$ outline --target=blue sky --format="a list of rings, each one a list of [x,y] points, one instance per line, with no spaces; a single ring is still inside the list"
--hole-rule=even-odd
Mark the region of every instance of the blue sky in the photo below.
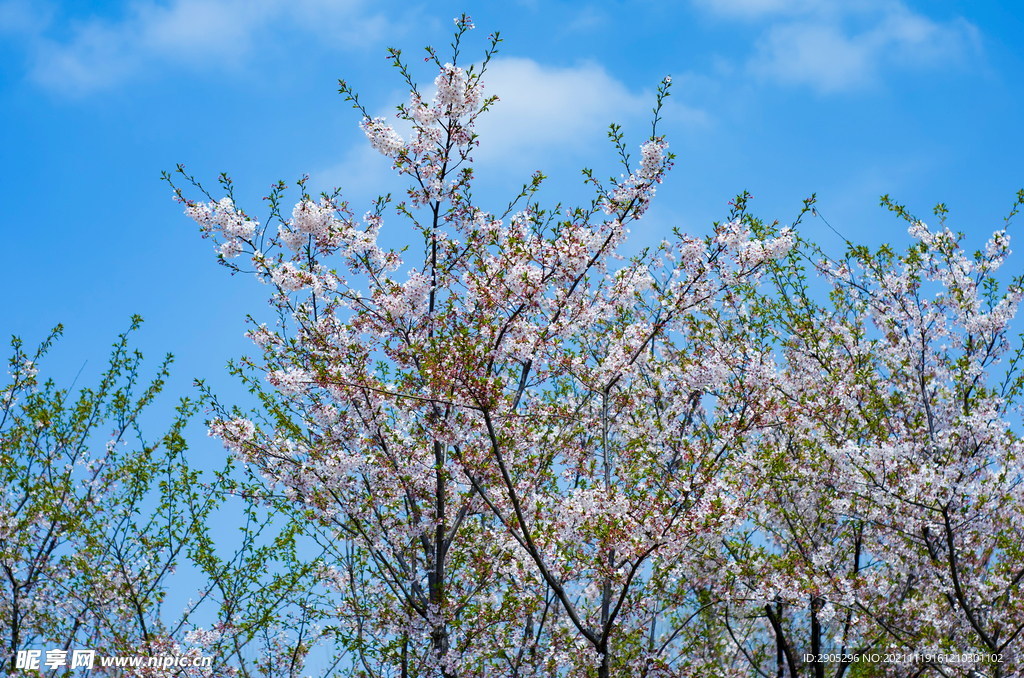
[[[424,84],[436,75],[419,59],[428,43],[445,53],[457,14],[470,13],[478,29],[467,38],[467,55],[482,54],[488,32],[500,29],[504,42],[485,83],[501,100],[481,125],[477,169],[480,202],[498,211],[535,169],[551,176],[544,199],[572,204],[590,199],[578,171],[587,165],[604,177],[619,171],[604,129],[618,121],[634,149],[649,133],[649,114],[658,80],[671,73],[674,85],[663,128],[678,159],[645,222],[633,229],[631,249],[657,242],[674,228],[701,235],[728,212],[727,201],[744,188],[754,194],[753,212],[787,225],[812,191],[829,222],[854,242],[906,244],[906,227],[877,204],[886,192],[923,217],[941,200],[951,208],[950,227],[968,232],[978,244],[1000,225],[1024,179],[1024,40],[1024,5],[1004,3],[794,0],[693,0],[686,2],[361,2],[354,0],[139,0],[132,2],[55,2],[47,0],[0,0],[0,199],[4,208],[2,284],[6,292],[0,335],[21,334],[31,346],[59,321],[68,328],[46,371],[66,386],[87,359],[79,385],[95,382],[109,344],[134,312],[148,320],[136,342],[154,362],[166,350],[178,355],[170,393],[189,394],[193,377],[206,377],[227,403],[239,396],[223,365],[251,347],[242,336],[247,312],[267,321],[266,289],[248,277],[231,279],[158,177],[179,162],[212,187],[221,170],[234,177],[240,205],[257,214],[271,183],[309,174],[314,191],[339,185],[359,215],[379,192],[402,190],[358,129],[359,117],[337,92],[337,79],[347,79],[373,113],[387,115],[408,96],[385,56],[386,46],[402,47]],[[819,221],[810,221],[804,231],[838,253],[842,242]],[[192,444],[213,459],[222,454],[197,423]],[[406,225],[394,217],[384,224],[400,239]]]
[[[951,225],[981,238],[999,226],[1024,178],[1021,165],[1024,8],[981,3],[799,0],[746,0],[610,3],[413,3],[312,0],[177,0],[93,3],[4,0],[0,2],[0,199],[5,208],[3,285],[8,290],[0,335],[20,334],[31,344],[59,321],[68,329],[50,364],[70,379],[87,358],[86,378],[99,370],[104,349],[133,312],[148,320],[138,342],[153,358],[168,350],[178,355],[174,392],[185,393],[193,377],[206,377],[230,396],[223,363],[250,347],[242,336],[246,312],[266,319],[265,287],[226,275],[158,176],[180,162],[211,186],[221,170],[233,176],[241,204],[257,214],[270,183],[308,173],[315,191],[339,185],[360,214],[378,192],[403,189],[358,130],[358,116],[336,91],[339,77],[354,85],[371,112],[387,115],[408,95],[385,57],[386,46],[402,47],[423,83],[435,75],[420,58],[424,45],[448,46],[455,16],[468,11],[478,26],[466,43],[469,56],[482,53],[488,32],[499,29],[505,41],[485,83],[502,100],[481,124],[478,195],[497,210],[534,169],[551,176],[545,195],[551,203],[587,201],[578,170],[587,165],[603,176],[619,172],[604,132],[608,122],[621,123],[633,148],[646,137],[656,84],[667,73],[675,82],[663,129],[678,160],[645,224],[634,229],[632,248],[658,241],[675,225],[690,233],[705,233],[738,191],[750,190],[757,214],[788,224],[806,196],[817,191],[820,211],[846,236],[861,243],[906,242],[902,223],[877,207],[879,194],[889,193],[923,216],[940,200],[952,208]],[[808,231],[838,251],[841,243],[818,221]],[[400,238],[405,224],[393,218],[384,227]]]
[[[619,172],[604,132],[608,122],[622,123],[633,148],[645,138],[656,82],[671,73],[675,85],[663,128],[678,159],[645,225],[634,229],[632,247],[659,240],[674,226],[701,234],[726,213],[729,197],[749,189],[758,215],[788,224],[807,195],[817,191],[820,211],[846,236],[861,243],[906,242],[905,229],[876,203],[887,192],[924,217],[939,200],[952,208],[951,225],[981,238],[999,226],[1024,178],[1022,131],[1024,6],[1005,3],[791,0],[713,0],[582,3],[565,2],[429,3],[310,0],[139,0],[132,2],[69,2],[2,0],[0,6],[0,199],[5,208],[3,286],[8,290],[0,335],[19,334],[32,344],[59,321],[68,329],[51,365],[71,375],[88,359],[87,375],[132,312],[148,320],[138,339],[150,355],[175,351],[181,391],[198,375],[229,387],[222,365],[250,345],[241,337],[245,313],[265,317],[265,287],[226,275],[158,176],[179,162],[210,185],[221,170],[234,177],[241,204],[252,212],[273,181],[309,174],[314,190],[340,185],[359,214],[381,190],[402,190],[358,130],[358,116],[336,91],[338,77],[354,85],[371,111],[386,115],[407,96],[384,54],[387,46],[402,47],[424,83],[435,75],[421,59],[423,45],[448,46],[456,15],[468,11],[478,27],[467,39],[468,54],[482,54],[487,33],[500,29],[504,42],[486,83],[502,99],[481,126],[478,195],[497,209],[536,168],[551,176],[546,199],[571,203],[587,199],[578,170],[587,165],[603,176]],[[817,221],[809,231],[837,250],[841,243]],[[387,224],[398,234],[405,225],[394,218]]]

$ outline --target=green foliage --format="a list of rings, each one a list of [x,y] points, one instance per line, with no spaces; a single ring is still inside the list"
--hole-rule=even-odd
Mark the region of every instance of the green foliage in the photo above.
[[[183,398],[172,411],[168,427],[154,439],[144,436],[139,419],[154,405],[165,386],[173,356],[168,354],[147,382],[142,375],[143,354],[130,348],[129,337],[143,322],[134,315],[129,330],[119,335],[98,384],[81,388],[76,394],[38,376],[38,365],[64,330],[58,325],[33,354],[27,354],[19,337],[11,338],[10,381],[0,392],[0,552],[0,635],[4,648],[0,671],[13,672],[18,649],[94,649],[99,656],[182,654],[191,651],[214,657],[214,674],[296,675],[318,634],[309,589],[320,564],[299,561],[297,543],[303,524],[289,507],[266,496],[263,485],[229,461],[209,482],[188,463],[184,427],[204,402]],[[161,607],[181,565],[203,575],[196,594],[180,618]],[[240,546],[228,555],[219,554],[212,527],[224,523],[223,516],[239,522]],[[195,635],[201,619],[215,632]],[[297,636],[280,635],[280,628],[298,629]]]

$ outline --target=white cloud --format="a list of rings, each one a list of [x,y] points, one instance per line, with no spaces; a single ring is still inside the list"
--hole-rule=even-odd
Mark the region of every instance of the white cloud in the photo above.
[[[532,60],[523,58],[511,58],[493,61],[485,76],[486,92],[499,96],[499,101],[479,119],[478,128],[483,143],[477,155],[482,159],[518,159],[523,156],[534,157],[542,150],[576,148],[600,138],[609,124],[638,116],[647,106],[649,97],[632,93],[620,82],[612,77],[599,65],[588,64],[567,68],[544,67]]]
[[[485,76],[486,91],[499,97],[500,101],[479,119],[478,128],[482,143],[475,157],[483,163],[496,163],[517,169],[539,169],[527,165],[554,154],[580,151],[605,140],[605,132],[611,123],[623,124],[628,138],[640,143],[643,135],[649,134],[648,119],[655,100],[654,88],[634,94],[599,65],[589,63],[567,68],[546,67],[526,58],[510,58],[492,61]],[[685,124],[699,124],[705,121],[705,114],[671,100],[665,115],[666,119]]]
[[[749,62],[748,67],[755,75],[791,84],[808,84],[823,92],[832,92],[864,85],[873,80],[875,68],[873,61],[879,48],[878,38],[872,35],[849,37],[835,26],[815,24],[788,24],[773,27],[758,41],[756,57]]]
[[[371,205],[373,200],[380,195],[390,192],[401,199],[409,182],[407,178],[398,176],[391,168],[392,161],[379,153],[366,142],[361,140],[345,154],[343,159],[337,164],[312,173],[310,177],[310,187],[313,192],[329,192],[336,188],[341,188],[344,200],[349,200],[354,213],[359,216]]]
[[[127,5],[122,17],[117,20],[95,17],[71,23],[60,32],[70,36],[60,42],[47,36],[48,29],[53,27],[53,12],[45,13],[21,0],[8,0],[0,5],[0,20],[10,15],[15,21],[0,21],[5,33],[18,35],[28,43],[31,63],[29,77],[46,88],[68,95],[85,94],[115,85],[154,63],[182,63],[197,67],[237,66],[254,51],[264,29],[285,26],[311,32],[350,44],[361,45],[386,31],[386,22],[380,17],[364,15],[361,0],[170,0],[166,2],[135,0]]]
[[[878,81],[887,70],[957,65],[964,62],[979,45],[978,30],[964,19],[939,23],[912,10],[898,0],[862,0],[858,2],[841,2],[833,0],[694,0],[695,4],[712,14],[725,18],[769,23],[755,43],[754,54],[747,64],[748,72],[761,79],[796,85],[807,85],[825,94],[867,86]]]

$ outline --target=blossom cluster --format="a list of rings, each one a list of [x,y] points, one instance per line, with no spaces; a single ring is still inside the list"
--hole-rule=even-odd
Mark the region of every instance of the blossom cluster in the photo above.
[[[199,224],[204,236],[211,235],[219,236],[222,240],[218,253],[225,258],[233,258],[239,255],[243,250],[245,242],[251,240],[259,226],[258,222],[249,218],[241,211],[236,209],[231,198],[226,197],[216,202],[186,202],[185,213]]]

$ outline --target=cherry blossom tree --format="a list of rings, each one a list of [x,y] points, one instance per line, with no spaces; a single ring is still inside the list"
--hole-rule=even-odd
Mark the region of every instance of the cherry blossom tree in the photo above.
[[[377,245],[390,199],[382,198],[358,221],[338,191],[312,199],[300,180],[301,197],[288,216],[282,213],[283,182],[267,196],[271,214],[263,223],[235,205],[230,180],[222,174],[223,197],[214,197],[179,166],[179,173],[206,198],[195,202],[176,186],[175,196],[216,246],[219,261],[235,272],[249,270],[270,287],[278,325],[257,324],[249,334],[264,354],[235,370],[263,400],[263,411],[250,416],[221,410],[210,431],[316,520],[322,543],[334,556],[323,575],[337,595],[337,634],[356,657],[353,675],[677,675],[682,671],[733,671],[735,653],[716,622],[710,584],[717,576],[712,554],[743,518],[743,468],[734,454],[760,417],[743,376],[760,369],[767,357],[729,328],[728,317],[742,315],[741,297],[793,243],[789,230],[772,227],[757,238],[739,217],[719,225],[704,241],[682,235],[627,260],[619,254],[632,223],[641,220],[673,160],[657,127],[671,81],[666,77],[657,93],[653,125],[635,167],[617,125],[609,133],[626,172],[606,183],[583,171],[596,196],[586,207],[545,209],[538,200],[544,177],[538,172],[502,210],[486,211],[474,202],[472,151],[480,142],[473,125],[498,99],[484,96],[483,76],[500,40],[495,33],[481,63],[459,66],[461,41],[473,23],[458,18],[452,60],[444,63],[428,48],[438,72],[429,102],[395,48],[388,53],[411,90],[397,115],[414,129],[406,141],[384,119],[371,117],[344,81],[340,90],[362,114],[367,139],[413,185],[395,208],[423,248],[422,260],[407,262],[402,252]]]
[[[705,239],[682,235],[623,257],[630,227],[642,219],[674,160],[658,127],[671,79],[657,88],[652,127],[634,164],[620,127],[608,132],[624,171],[606,182],[583,170],[595,198],[580,207],[542,206],[544,176],[539,172],[501,209],[485,209],[473,194],[477,118],[500,101],[484,94],[484,76],[501,39],[494,33],[481,61],[466,68],[460,49],[472,20],[461,16],[448,63],[426,49],[436,71],[432,93],[421,91],[399,49],[388,53],[411,93],[396,115],[413,130],[406,140],[383,118],[371,116],[347,82],[339,90],[358,111],[368,140],[410,184],[405,201],[382,197],[359,219],[338,190],[312,197],[301,179],[299,200],[287,214],[283,181],[272,188],[263,222],[237,205],[226,173],[216,197],[179,166],[173,193],[232,272],[249,272],[269,287],[276,325],[253,320],[249,335],[262,353],[231,368],[262,403],[249,414],[214,403],[210,431],[266,481],[266,497],[290,501],[324,554],[316,568],[317,613],[330,620],[321,632],[352,657],[342,670],[353,676],[730,676],[1017,675],[1024,618],[1020,442],[1012,427],[1023,380],[1008,329],[1023,292],[1019,278],[1001,290],[996,273],[1010,252],[1005,228],[971,257],[944,223],[934,232],[886,197],[882,202],[908,220],[914,243],[905,255],[853,246],[836,262],[795,230],[808,213],[818,217],[813,196],[789,228],[752,217],[745,192]],[[385,248],[379,239],[389,214],[409,225],[403,249]]]
[[[752,476],[763,478],[744,531],[732,536],[726,564],[735,574],[728,613],[746,660],[760,675],[1019,675],[1023,619],[1020,587],[1023,574],[1020,440],[1011,427],[1019,411],[1021,345],[1011,340],[1009,326],[1022,294],[1020,277],[1001,288],[996,273],[1009,255],[1009,237],[1004,227],[973,255],[963,250],[963,236],[944,227],[946,207],[935,208],[941,229],[933,231],[885,196],[882,203],[907,220],[915,242],[902,257],[885,245],[876,252],[852,244],[844,260],[812,262],[829,283],[830,300],[823,303],[808,283],[803,267],[814,246],[796,247],[785,260],[773,262],[774,292],[759,299],[756,313],[762,336],[785,356],[785,365],[758,398],[772,404],[776,424],[750,455]],[[1024,198],[1023,191],[1009,216],[1013,217]]]

